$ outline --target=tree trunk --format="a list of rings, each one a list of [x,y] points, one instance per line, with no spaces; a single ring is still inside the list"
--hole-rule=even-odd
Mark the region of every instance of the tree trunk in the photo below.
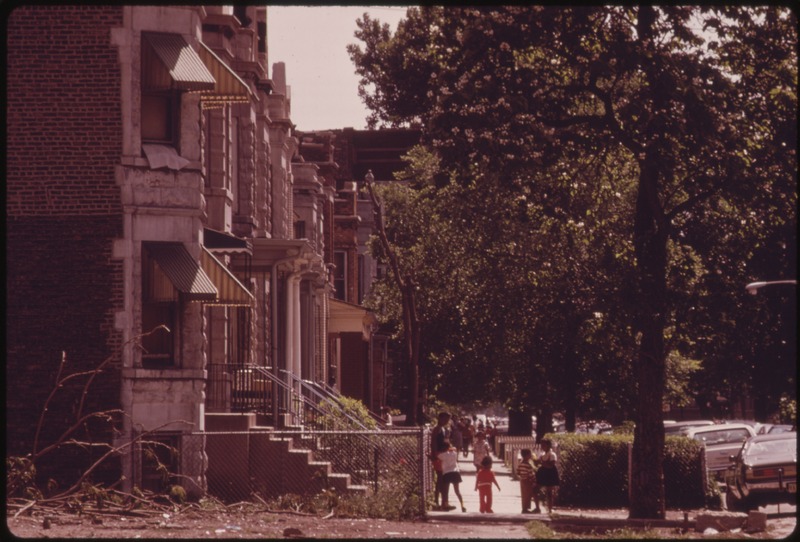
[[[637,32],[641,50],[640,68],[645,76],[651,99],[647,128],[639,153],[639,179],[634,224],[634,245],[638,278],[639,310],[637,314],[639,350],[635,365],[638,388],[637,393],[637,410],[632,457],[631,499],[629,505],[629,517],[639,519],[663,519],[665,515],[665,500],[663,466],[664,431],[662,406],[665,387],[665,360],[664,331],[667,319],[667,288],[666,281],[669,222],[660,200],[659,187],[663,175],[669,175],[669,154],[664,134],[669,132],[668,126],[670,106],[668,94],[671,82],[665,77],[666,69],[658,56],[655,35],[657,16],[653,6],[641,6],[638,13]]]
[[[536,439],[538,443],[547,433],[552,433],[554,429],[553,424],[553,409],[548,406],[544,406],[538,411],[537,416]]]
[[[532,421],[530,411],[526,408],[521,410],[509,409],[508,414],[509,421],[508,432],[508,436],[531,436],[533,428],[532,427]]]
[[[662,406],[665,386],[665,364],[664,331],[666,319],[666,276],[668,227],[659,203],[657,189],[659,177],[657,151],[649,149],[640,164],[640,175],[634,227],[634,241],[639,283],[640,309],[638,316],[640,343],[635,368],[638,385],[638,405],[633,447],[630,513],[630,518],[661,519],[665,518],[665,502],[663,468],[663,455],[664,435]]]

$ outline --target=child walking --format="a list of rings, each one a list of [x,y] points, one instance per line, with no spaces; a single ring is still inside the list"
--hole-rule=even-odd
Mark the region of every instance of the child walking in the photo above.
[[[501,489],[492,470],[492,461],[491,457],[487,455],[482,459],[481,466],[477,473],[476,478],[475,490],[479,492],[480,513],[493,513],[492,506],[492,484],[494,484],[500,492]]]
[[[478,432],[476,435],[476,439],[473,445],[473,463],[477,472],[481,467],[483,458],[490,455],[490,448],[488,442],[486,441],[484,432]]]
[[[447,511],[452,510],[456,507],[449,505],[449,486],[452,485],[454,492],[460,503],[462,512],[466,512],[462,496],[458,485],[463,481],[458,466],[458,450],[451,446],[449,441],[445,441],[438,455],[442,465],[443,480],[442,489],[442,510]]]
[[[541,513],[539,505],[538,488],[535,475],[536,469],[532,455],[531,449],[522,449],[520,453],[521,455],[521,460],[517,467],[517,475],[520,482],[520,486],[522,506],[522,513]],[[535,506],[534,510],[530,510],[531,499],[533,499]]]
[[[554,488],[559,485],[559,476],[557,468],[557,456],[552,449],[552,442],[548,439],[543,439],[541,443],[543,451],[538,460],[540,465],[536,473],[536,480],[538,485],[545,488],[548,509],[548,513],[552,514],[553,510],[553,498]]]

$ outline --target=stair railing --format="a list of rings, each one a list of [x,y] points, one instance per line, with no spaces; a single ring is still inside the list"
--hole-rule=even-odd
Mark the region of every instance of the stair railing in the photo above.
[[[370,431],[371,429],[365,426],[362,422],[345,411],[343,403],[337,398],[328,396],[317,389],[308,381],[302,379],[296,375],[285,370],[280,370],[285,373],[288,374],[291,380],[299,384],[301,390],[307,392],[315,401],[308,401],[308,398],[304,397],[311,406],[314,414],[323,416],[330,413],[319,406],[323,401],[328,400],[340,409],[340,413],[353,427],[361,430]]]
[[[303,407],[314,407],[316,406],[301,394],[298,394],[295,388],[274,374],[267,367],[258,367],[254,367],[259,373],[267,378],[273,383],[278,386],[283,393],[280,394],[281,400],[279,404],[279,409],[283,411],[291,414],[293,419],[298,421],[301,425],[306,422],[305,414],[307,409]]]
[[[318,389],[339,405],[342,405],[341,399],[342,395],[339,391],[322,381],[311,382],[313,381],[307,381],[311,385]],[[379,427],[386,427],[386,420],[376,413],[367,408],[368,415],[375,420]]]

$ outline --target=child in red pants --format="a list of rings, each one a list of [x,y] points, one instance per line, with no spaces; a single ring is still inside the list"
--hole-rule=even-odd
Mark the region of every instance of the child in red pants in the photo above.
[[[477,473],[476,478],[475,490],[479,491],[480,513],[493,513],[492,506],[492,483],[496,486],[499,492],[500,487],[492,470],[492,460],[490,456],[485,456],[481,462],[481,466]]]

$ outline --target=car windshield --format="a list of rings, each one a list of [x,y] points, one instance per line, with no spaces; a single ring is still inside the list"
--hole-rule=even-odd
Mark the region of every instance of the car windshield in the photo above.
[[[785,440],[767,441],[752,443],[748,450],[748,454],[757,456],[768,455],[772,455],[784,453],[796,453],[796,441],[794,440],[789,439]]]

